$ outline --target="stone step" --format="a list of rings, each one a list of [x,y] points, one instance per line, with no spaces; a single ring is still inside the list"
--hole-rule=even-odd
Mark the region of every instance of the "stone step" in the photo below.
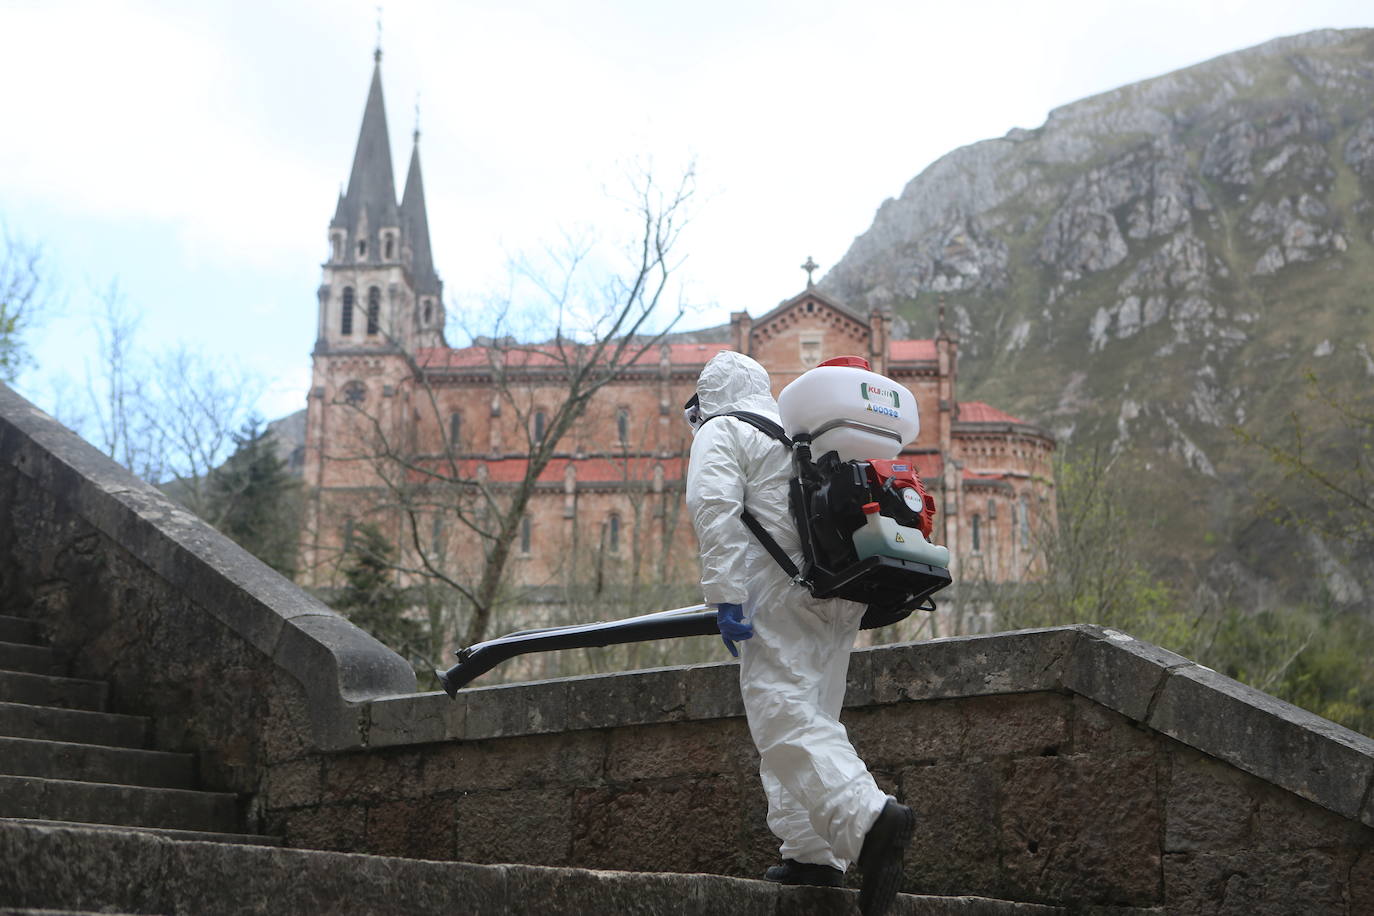
[[[65,668],[54,650],[45,646],[0,641],[0,671],[23,672],[46,675],[65,675]]]
[[[95,910],[64,910],[15,908],[0,906],[0,916],[110,916]],[[135,914],[115,914],[115,916],[135,916]]]
[[[48,819],[82,823],[155,827],[223,833],[235,832],[238,828],[236,798],[233,794],[52,779],[29,776],[0,776],[0,817]]]
[[[53,779],[137,786],[194,789],[195,765],[193,755],[139,749],[115,748],[80,743],[0,736],[0,775],[35,776]]]
[[[282,846],[282,837],[242,833],[227,833],[122,825],[93,824],[33,818],[0,818],[0,827],[9,824],[24,826],[44,826],[85,830],[146,833],[174,840],[266,846]]]
[[[0,702],[21,703],[31,705],[104,711],[109,687],[104,682],[37,674],[0,671]]]
[[[250,913],[370,914],[376,916],[454,913],[507,914],[635,913],[645,916],[723,913],[770,916],[807,913],[816,916],[851,916],[856,910],[856,891],[779,886],[757,881],[696,874],[658,874],[425,861],[281,848],[178,841],[146,833],[65,826],[31,825],[0,821],[0,897],[12,906],[118,910],[137,913],[195,913],[199,916]],[[982,899],[901,896],[888,913],[898,916],[1040,916],[1066,912],[1060,908]]]
[[[8,702],[0,702],[0,735],[12,737],[65,741],[76,741],[88,744],[135,748],[146,747],[149,731],[149,720],[145,717]]]
[[[42,637],[40,628],[37,622],[29,619],[0,614],[0,641],[14,643],[32,645],[44,645],[45,641]]]

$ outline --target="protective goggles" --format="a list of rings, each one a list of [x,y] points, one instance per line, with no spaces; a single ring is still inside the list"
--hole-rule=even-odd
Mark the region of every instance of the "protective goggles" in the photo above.
[[[690,399],[685,403],[683,408],[684,418],[694,432],[699,429],[706,418],[700,407],[699,396],[694,393]]]

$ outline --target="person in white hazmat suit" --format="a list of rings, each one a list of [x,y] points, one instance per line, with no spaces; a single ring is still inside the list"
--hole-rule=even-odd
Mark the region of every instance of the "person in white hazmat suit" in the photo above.
[[[760,755],[760,773],[768,804],[768,826],[781,840],[782,864],[769,869],[766,878],[783,883],[840,886],[845,869],[856,860],[864,877],[860,903],[864,916],[885,912],[898,890],[903,853],[915,824],[911,809],[884,795],[853,748],[838,718],[843,703],[849,657],[865,607],[842,599],[816,599],[789,578],[740,520],[745,506],[800,566],[800,543],[787,501],[792,462],[786,446],[742,420],[718,414],[739,409],[781,422],[767,372],[758,362],[738,352],[722,351],[705,366],[698,381],[695,415],[690,401],[688,419],[695,429],[685,494],[701,549],[702,585],[706,603],[717,606],[719,627],[731,653],[739,640],[741,690],[750,732]]]

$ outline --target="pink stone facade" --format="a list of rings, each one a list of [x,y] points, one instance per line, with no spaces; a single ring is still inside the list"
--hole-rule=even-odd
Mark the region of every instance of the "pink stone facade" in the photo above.
[[[931,340],[891,340],[891,316],[876,312],[864,319],[812,287],[756,319],[744,311],[733,314],[726,343],[663,343],[599,392],[585,415],[565,437],[544,474],[517,544],[512,584],[555,587],[577,581],[692,583],[696,576],[696,542],[682,505],[690,434],[679,413],[704,363],[723,348],[743,350],[769,368],[776,392],[818,361],[838,355],[859,355],[915,393],[923,431],[904,453],[916,464],[939,505],[934,541],[952,546],[954,572],[1013,582],[1034,573],[1033,550],[1041,526],[1053,523],[1052,439],[1043,431],[982,403],[957,401],[958,342],[946,334]],[[483,348],[417,347],[411,354],[380,340],[370,353],[364,345],[316,350],[307,425],[306,478],[310,501],[306,566],[312,584],[337,584],[337,564],[350,523],[373,520],[405,541],[401,517],[387,509],[388,496],[372,457],[378,428],[410,457],[442,455],[447,440],[464,473],[498,484],[520,480],[537,412],[551,413],[561,394],[557,376],[537,366],[511,374],[508,386],[518,390],[514,407],[494,383]],[[477,538],[446,527],[442,517],[421,535],[452,539],[445,554],[453,557],[478,550]]]

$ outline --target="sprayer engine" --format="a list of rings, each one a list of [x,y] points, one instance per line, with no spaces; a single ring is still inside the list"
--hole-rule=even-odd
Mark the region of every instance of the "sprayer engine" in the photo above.
[[[901,526],[918,530],[928,539],[934,527],[935,501],[926,491],[914,466],[908,459],[842,461],[833,450],[822,456],[802,486],[813,495],[808,500],[810,511],[809,521],[819,559],[826,568],[840,568],[856,561],[853,534],[865,524],[864,505],[878,503],[880,513]]]
[[[874,500],[880,504],[880,513],[892,518],[901,525],[919,529],[924,537],[929,538],[932,534],[936,509],[935,501],[926,491],[914,465],[908,460],[871,460],[867,462],[867,475]]]

